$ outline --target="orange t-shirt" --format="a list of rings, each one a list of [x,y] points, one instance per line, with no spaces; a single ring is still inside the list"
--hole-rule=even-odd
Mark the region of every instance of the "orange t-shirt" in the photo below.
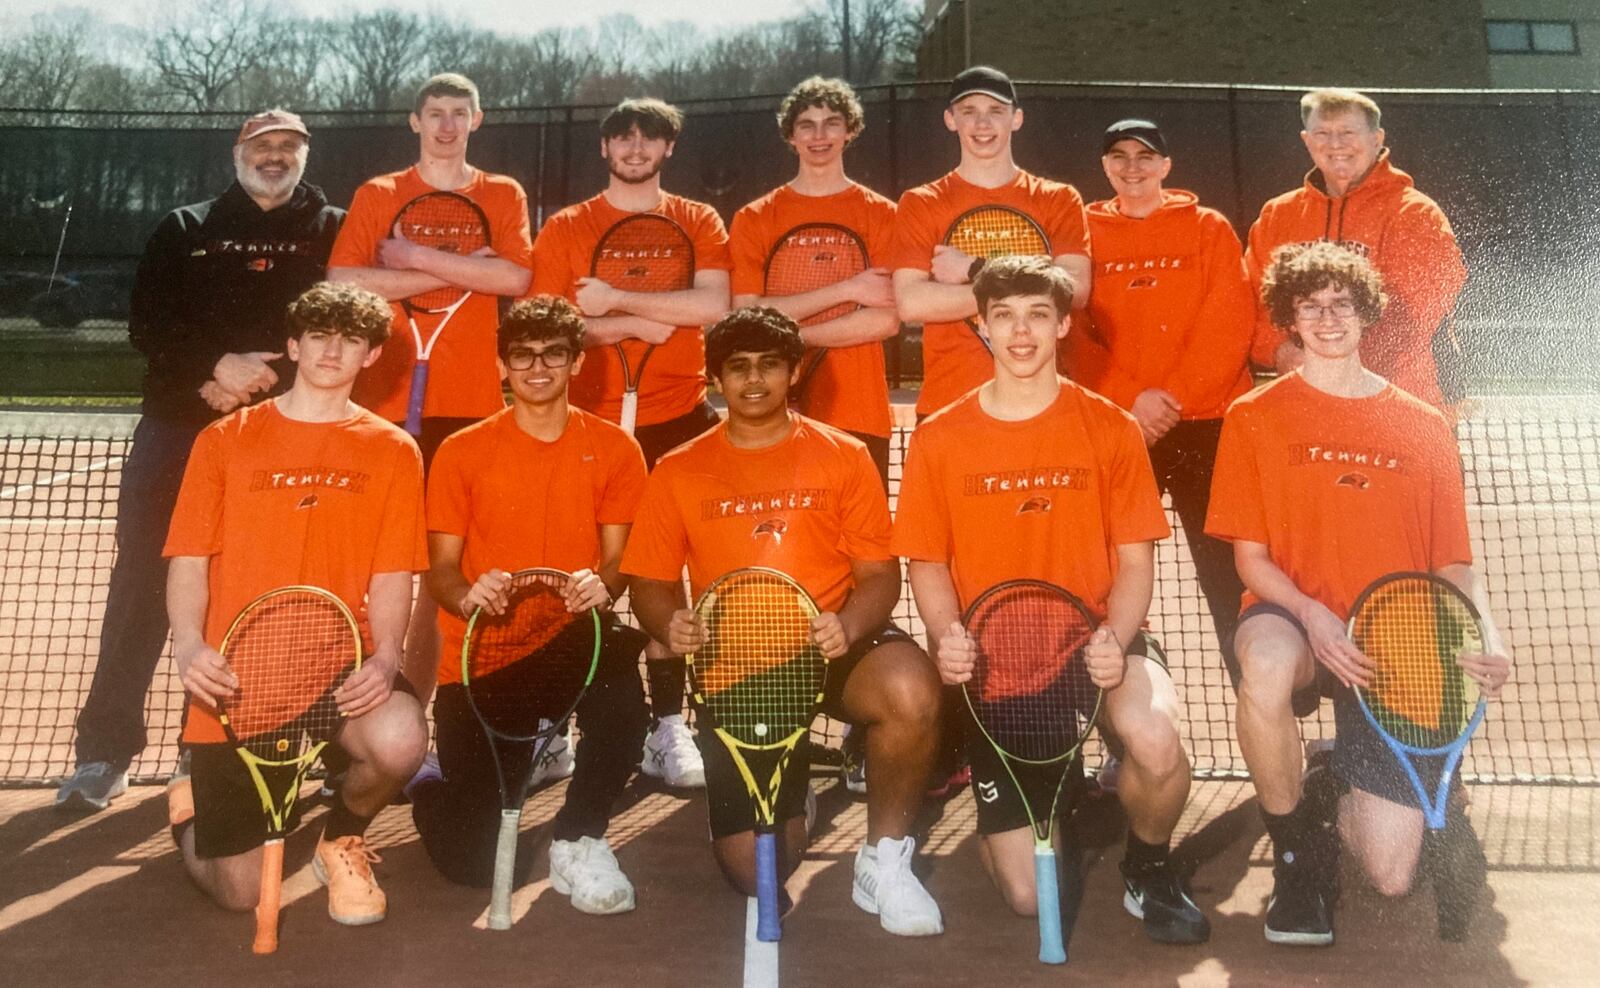
[[[533,567],[552,567],[570,572],[600,567],[599,526],[631,524],[647,475],[639,444],[618,427],[575,407],[559,440],[541,441],[520,429],[511,408],[446,438],[436,456],[428,479],[427,530],[462,537],[462,574],[470,583],[493,567],[509,571]],[[440,683],[459,682],[465,621],[445,611],[439,612],[443,646],[438,673]]]
[[[577,279],[591,275],[594,251],[605,233],[615,224],[633,214],[611,205],[602,194],[564,209],[548,219],[540,231],[534,247],[535,260],[532,293],[575,298]],[[686,414],[706,398],[703,326],[681,326],[665,344],[655,346],[640,378],[637,425],[644,426],[668,421]],[[727,235],[721,219],[711,206],[664,192],[660,203],[651,212],[675,221],[688,236],[695,250],[695,270],[731,270]],[[613,422],[619,421],[625,381],[621,361],[614,345],[591,348],[582,370],[571,380],[570,401]]]
[[[829,196],[804,196],[785,185],[743,207],[733,218],[730,233],[730,248],[733,260],[732,295],[765,295],[765,272],[768,257],[785,233],[806,224],[831,224],[845,227],[858,235],[866,248],[868,267],[878,265],[888,252],[893,230],[895,203],[865,187],[854,183],[848,190]],[[851,432],[888,438],[892,430],[883,345],[875,341],[852,346],[830,348],[808,383],[798,407],[804,415]]]
[[[373,574],[423,571],[428,564],[423,525],[421,458],[413,440],[366,409],[341,422],[313,423],[288,419],[269,401],[240,410],[210,425],[197,436],[184,476],[164,550],[166,557],[211,557],[205,640],[216,648],[242,607],[264,592],[288,585],[312,585],[329,591],[341,599],[356,617],[370,646],[365,600]],[[220,742],[226,738],[213,713],[191,701],[183,740],[194,743]]]
[[[949,564],[963,608],[991,586],[1007,580],[1030,578],[1051,582],[1077,595],[1096,615],[1103,615],[1116,571],[1116,546],[1165,539],[1170,533],[1142,437],[1131,416],[1103,398],[1064,380],[1057,400],[1041,414],[1024,421],[1000,421],[984,412],[976,389],[923,422],[913,434],[899,496],[891,550],[908,559]]]
[[[1019,170],[1015,178],[1006,185],[991,190],[972,185],[953,171],[938,180],[905,192],[898,203],[893,242],[885,265],[893,270],[906,269],[930,272],[934,247],[942,243],[950,227],[963,213],[983,205],[998,205],[1014,208],[1033,218],[1045,233],[1052,257],[1091,254],[1082,198],[1072,186],[1044,179]],[[924,379],[916,410],[922,416],[937,410],[993,377],[992,356],[964,321],[926,323],[923,328]]]
[[[889,560],[890,519],[886,497],[867,448],[859,440],[831,427],[794,414],[790,437],[764,449],[741,449],[730,444],[725,423],[665,455],[651,473],[621,566],[626,573],[650,579],[676,581],[687,564],[695,597],[715,579],[742,567],[763,566],[783,571],[807,590],[823,611],[838,611],[854,586],[850,562]]]
[[[1471,562],[1460,459],[1455,439],[1441,412],[1392,385],[1369,398],[1340,398],[1318,390],[1295,371],[1240,398],[1227,412],[1218,448],[1206,532],[1216,538],[1264,543],[1272,560],[1300,590],[1344,619],[1361,590],[1378,578],[1398,571],[1436,571],[1445,565]],[[1246,609],[1259,599],[1247,590],[1242,603]]]
[[[423,416],[479,418],[505,407],[496,365],[495,332],[499,322],[498,297],[474,293],[451,318],[432,349]],[[414,198],[438,190],[424,181],[415,167],[374,178],[359,187],[329,257],[328,267],[376,267],[379,242],[392,236],[394,222],[401,209]],[[358,377],[353,398],[390,422],[404,420],[418,348],[402,305],[396,300],[390,338],[377,362]],[[455,191],[478,203],[490,225],[490,246],[499,257],[523,266],[532,265],[532,248],[526,195],[517,180],[478,169],[471,184]],[[441,316],[419,312],[416,327],[426,343]]]
[[[1183,420],[1221,419],[1230,402],[1252,386],[1247,367],[1255,307],[1244,269],[1240,241],[1224,216],[1199,204],[1193,193],[1166,189],[1162,206],[1143,219],[1122,214],[1115,199],[1093,203],[1087,211],[1094,256],[1094,287],[1086,313],[1078,313],[1064,349],[1072,378],[1126,409],[1147,388],[1164,388],[1180,401]]]

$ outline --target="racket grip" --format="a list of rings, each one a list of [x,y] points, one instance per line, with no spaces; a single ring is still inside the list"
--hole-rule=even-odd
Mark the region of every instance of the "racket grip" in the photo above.
[[[508,930],[511,925],[511,912],[510,905],[517,838],[519,834],[520,810],[503,810],[497,840],[491,899],[487,925],[491,930]]]
[[[270,839],[263,846],[260,889],[256,912],[256,933],[252,948],[254,954],[267,954],[275,952],[278,946],[278,925],[281,900],[284,846],[282,839]]]
[[[634,434],[637,420],[638,402],[638,395],[636,391],[625,390],[622,396],[619,420],[620,428],[630,436]]]
[[[1048,964],[1064,964],[1068,960],[1064,944],[1057,873],[1057,857],[1052,847],[1035,847],[1035,871],[1040,939],[1039,961]]]
[[[777,841],[776,834],[771,831],[758,831],[756,838],[756,887],[758,906],[757,938],[764,942],[777,942],[781,937],[781,925],[778,912]]]
[[[429,364],[425,361],[420,361],[414,365],[404,427],[405,431],[414,438],[421,435],[421,422],[427,386]]]

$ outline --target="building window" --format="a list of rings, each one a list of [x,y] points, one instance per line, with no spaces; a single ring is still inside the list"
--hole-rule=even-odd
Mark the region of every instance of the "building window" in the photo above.
[[[1578,51],[1575,23],[1565,21],[1532,21],[1490,20],[1485,22],[1488,50],[1495,54],[1534,54],[1577,55]]]

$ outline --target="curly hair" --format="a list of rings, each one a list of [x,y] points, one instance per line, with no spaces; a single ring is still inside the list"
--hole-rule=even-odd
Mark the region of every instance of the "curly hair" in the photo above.
[[[1263,274],[1261,300],[1272,324],[1293,334],[1296,303],[1325,288],[1343,288],[1349,291],[1363,326],[1370,326],[1380,318],[1388,300],[1384,293],[1381,276],[1369,261],[1354,250],[1330,241],[1284,245],[1274,252],[1271,264]]]
[[[286,315],[287,339],[297,339],[311,330],[333,331],[343,336],[365,340],[374,349],[388,341],[393,313],[389,302],[378,294],[349,283],[324,281],[313,285],[288,306]]]
[[[775,308],[760,306],[748,306],[730,311],[705,331],[706,366],[711,377],[720,378],[724,364],[735,352],[757,353],[777,352],[792,369],[800,364],[805,349],[797,322]]]
[[[842,114],[845,120],[849,136],[852,140],[862,132],[865,126],[864,111],[855,91],[845,80],[834,78],[825,78],[814,75],[797,84],[787,95],[779,108],[777,119],[781,134],[786,141],[791,139],[796,121],[801,113],[814,107],[821,107]]]
[[[507,357],[512,343],[564,339],[576,353],[581,352],[586,332],[586,325],[578,309],[565,298],[548,295],[536,295],[514,303],[500,322],[496,334],[497,353],[503,359]]]
[[[625,137],[636,127],[646,139],[676,141],[683,129],[684,118],[680,109],[660,99],[647,97],[624,99],[603,118],[600,127],[600,133],[603,140]]]
[[[980,313],[986,312],[990,302],[1001,298],[1024,295],[1048,295],[1062,317],[1069,312],[1073,295],[1073,286],[1066,274],[1044,257],[1032,255],[1012,255],[995,258],[986,262],[973,283],[972,288]]]

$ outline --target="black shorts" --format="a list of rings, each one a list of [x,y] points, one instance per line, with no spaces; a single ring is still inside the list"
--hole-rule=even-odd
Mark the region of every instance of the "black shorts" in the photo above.
[[[225,742],[189,745],[194,814],[195,855],[202,859],[230,857],[250,851],[266,842],[269,830],[261,796],[251,773],[232,745]],[[284,832],[292,832],[296,827],[306,799],[303,795],[296,803]],[[403,675],[395,678],[393,691],[416,697],[416,690]],[[330,744],[323,754],[327,754],[337,746]]]
[[[703,712],[696,710],[701,726],[696,741],[704,761],[711,837],[717,839],[752,829],[755,813],[747,788],[727,747],[706,725]],[[891,622],[876,634],[862,638],[843,655],[829,664],[821,711],[834,719],[843,721],[842,701],[848,679],[862,659],[877,647],[894,642],[915,643],[911,636]],[[803,815],[810,768],[809,740],[802,740],[791,757],[784,775],[774,819],[779,822]]]
[[[1341,686],[1334,700],[1336,735],[1332,766],[1336,774],[1350,786],[1399,805],[1421,809],[1418,797],[1399,759],[1361,711],[1354,692]],[[1443,767],[1443,755],[1412,758],[1421,780],[1431,797]],[[1460,783],[1460,767],[1458,762],[1452,785]]]
[[[646,426],[636,427],[634,435],[641,447],[648,468],[652,469],[661,456],[673,449],[699,436],[720,424],[721,418],[716,411],[708,402],[703,401],[684,415],[667,421]]]
[[[1332,673],[1313,658],[1315,673],[1314,682],[1294,692],[1291,703],[1293,712],[1296,717],[1302,718],[1316,714],[1324,697],[1335,697],[1343,687]],[[1308,637],[1299,619],[1284,607],[1270,602],[1256,602],[1240,614],[1238,626],[1242,626],[1247,619],[1258,615],[1269,614],[1281,617],[1292,624],[1304,639]]]

